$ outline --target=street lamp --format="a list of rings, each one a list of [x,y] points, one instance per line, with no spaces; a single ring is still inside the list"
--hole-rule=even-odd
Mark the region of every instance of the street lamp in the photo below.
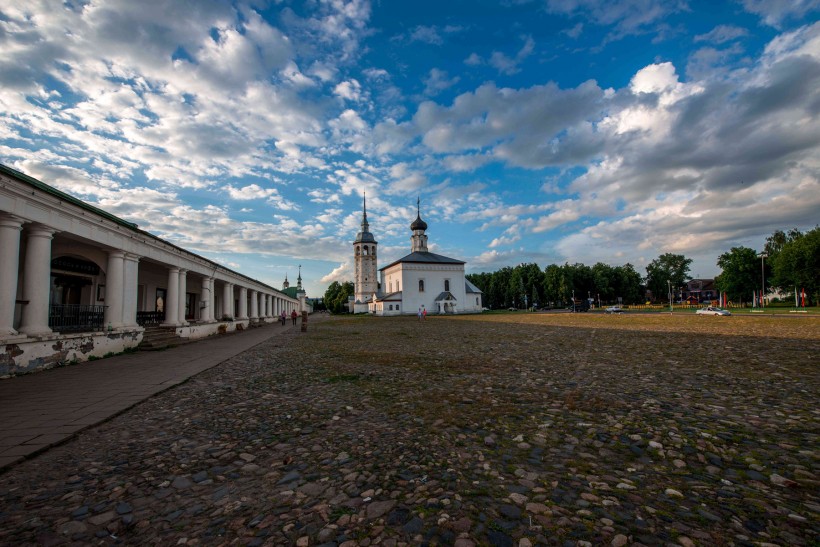
[[[764,252],[760,254],[761,260],[762,287],[761,294],[761,308],[765,310],[765,300],[764,296],[765,292],[765,271],[764,262],[768,255],[768,254]]]

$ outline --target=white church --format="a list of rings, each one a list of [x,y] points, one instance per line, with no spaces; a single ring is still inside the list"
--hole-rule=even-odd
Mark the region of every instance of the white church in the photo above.
[[[399,315],[416,315],[420,309],[432,314],[480,313],[482,309],[481,302],[481,291],[465,278],[465,262],[437,254],[428,251],[426,230],[428,225],[421,219],[417,201],[417,217],[411,224],[411,253],[377,270],[377,241],[369,230],[365,200],[360,231],[353,244],[355,271],[353,313],[369,313],[380,316]]]

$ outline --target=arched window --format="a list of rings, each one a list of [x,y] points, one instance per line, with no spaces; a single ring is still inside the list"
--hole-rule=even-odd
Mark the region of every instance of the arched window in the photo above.
[[[361,250],[358,246],[356,249],[356,255],[359,256],[360,254]]]
[[[363,255],[366,256],[368,255],[368,248],[369,247],[365,246],[363,248]]]
[[[424,292],[424,281],[425,280],[421,279],[419,281],[419,286],[418,290],[420,293]]]
[[[450,283],[449,279],[445,279],[444,282],[444,289],[445,291],[449,291],[450,289]]]

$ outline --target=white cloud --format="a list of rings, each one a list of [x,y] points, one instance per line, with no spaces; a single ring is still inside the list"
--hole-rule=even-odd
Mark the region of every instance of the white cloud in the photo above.
[[[520,226],[514,224],[504,231],[502,236],[494,239],[489,243],[488,247],[492,249],[497,247],[508,246],[521,240]]]
[[[417,26],[410,34],[409,41],[418,41],[433,45],[440,45],[444,42],[435,26]]]
[[[451,87],[457,83],[460,79],[457,75],[449,79],[447,72],[436,68],[430,70],[429,75],[425,81],[425,95],[432,96],[436,95],[442,91]]]
[[[718,25],[707,33],[694,36],[694,42],[707,42],[716,44],[720,44],[747,36],[749,34],[747,30],[743,28],[731,25]]]
[[[599,0],[546,0],[546,8],[549,13],[556,13],[571,17],[578,17],[600,26],[612,27],[608,40],[616,40],[631,35],[643,33],[650,30],[671,13],[688,9],[685,1],[654,0],[614,0],[603,2]]]
[[[227,189],[231,199],[240,200],[246,200],[265,199],[278,194],[277,190],[272,188],[263,189],[255,183],[241,188],[235,188],[229,185]]]
[[[350,281],[353,276],[353,270],[350,262],[344,262],[320,279],[321,282],[329,284],[335,282],[341,282]]]
[[[489,58],[488,63],[501,73],[509,75],[514,74],[520,71],[519,64],[529,57],[533,51],[535,46],[535,42],[531,37],[527,36],[524,41],[524,44],[514,57],[509,57],[502,52],[494,51]]]
[[[344,99],[355,102],[361,100],[362,89],[361,84],[355,79],[345,81],[341,82],[334,87],[334,94]]]
[[[762,17],[765,23],[778,29],[782,22],[787,19],[801,17],[813,12],[820,10],[820,1],[816,0],[742,0],[742,4],[746,10]]]

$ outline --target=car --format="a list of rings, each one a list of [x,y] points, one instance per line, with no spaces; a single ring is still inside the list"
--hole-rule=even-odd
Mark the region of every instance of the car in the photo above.
[[[728,316],[733,315],[729,311],[717,307],[711,306],[706,306],[708,307],[701,308],[696,311],[696,314],[701,315]]]
[[[616,305],[605,308],[605,312],[608,314],[615,313],[623,313],[624,310],[622,309],[620,305]]]

